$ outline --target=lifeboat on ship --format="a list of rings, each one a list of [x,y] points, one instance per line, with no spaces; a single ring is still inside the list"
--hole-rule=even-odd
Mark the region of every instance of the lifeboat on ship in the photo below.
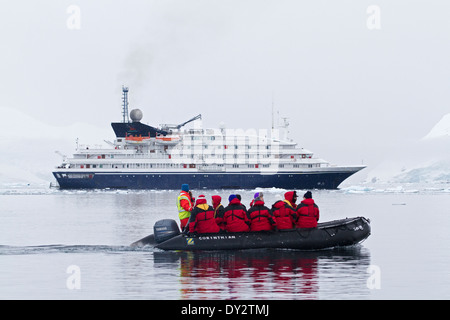
[[[174,145],[178,144],[181,140],[180,136],[176,136],[168,135],[167,136],[161,135],[157,135],[155,140],[156,144],[163,145]]]
[[[144,136],[144,137],[140,135],[139,136],[127,135],[125,138],[126,143],[133,144],[148,144],[150,141],[150,136]]]
[[[370,220],[363,217],[356,217],[320,223],[314,228],[302,229],[302,228],[274,231],[249,232],[202,234],[192,235],[180,233],[177,222],[171,219],[165,219],[156,222],[154,226],[154,233],[146,237],[131,244],[132,247],[152,246],[159,249],[166,250],[185,250],[189,251],[198,250],[232,250],[255,249],[272,248],[306,250],[319,250],[351,246],[358,244],[365,240],[371,233]]]

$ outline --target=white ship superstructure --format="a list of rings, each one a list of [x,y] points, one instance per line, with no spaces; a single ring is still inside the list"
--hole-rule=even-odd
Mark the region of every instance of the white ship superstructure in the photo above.
[[[312,152],[300,147],[288,137],[288,124],[285,118],[282,126],[268,130],[262,129],[228,129],[224,127],[213,129],[203,129],[201,123],[201,114],[179,125],[161,125],[159,129],[141,123],[143,112],[137,108],[130,112],[130,122],[125,115],[122,123],[112,123],[116,136],[115,142],[109,142],[110,148],[95,148],[79,145],[73,157],[64,159],[63,163],[55,170],[54,174],[61,188],[90,188],[177,189],[184,183],[188,183],[195,188],[243,188],[270,187],[303,189],[308,188],[318,188],[335,189],[345,178],[365,167],[361,166],[344,167],[332,165],[327,161],[314,157]],[[189,123],[193,124],[193,128],[183,128]],[[124,95],[129,93],[124,87]],[[124,106],[128,106],[128,102],[124,100]]]

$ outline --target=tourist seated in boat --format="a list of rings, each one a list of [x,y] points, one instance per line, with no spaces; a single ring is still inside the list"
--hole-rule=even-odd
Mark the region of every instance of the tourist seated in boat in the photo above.
[[[224,211],[224,207],[221,203],[222,198],[218,195],[213,195],[212,198],[213,207],[214,211],[214,216],[217,224],[221,230],[225,230],[224,220],[223,219]]]
[[[247,212],[246,207],[242,205],[240,200],[233,194],[229,196],[229,205],[224,208],[224,212],[222,222],[223,220],[224,230],[228,232],[246,232],[250,231],[249,225],[250,223],[247,216]]]
[[[276,202],[272,205],[272,213],[276,220],[276,226],[278,230],[289,229],[294,228],[296,220],[297,220],[296,205],[297,196],[296,191],[289,191],[284,194],[285,200],[280,200]]]
[[[242,206],[247,210],[246,206],[242,203],[242,199],[240,194],[235,194],[236,198],[238,198],[241,203]]]
[[[303,199],[297,208],[297,213],[298,219],[296,223],[296,228],[313,228],[317,227],[317,223],[319,219],[319,207],[317,206],[312,198],[312,193],[308,190],[304,195],[304,201]]]
[[[208,205],[206,199],[204,195],[200,195],[196,201],[195,206],[191,212],[188,224],[188,229],[190,234],[215,233],[219,233],[220,229],[215,220],[214,214],[214,210],[212,206]]]
[[[267,231],[274,230],[276,225],[276,219],[272,214],[270,209],[265,206],[264,202],[263,193],[261,192],[256,193],[252,202],[252,206],[247,212],[247,216],[250,222],[250,231]]]

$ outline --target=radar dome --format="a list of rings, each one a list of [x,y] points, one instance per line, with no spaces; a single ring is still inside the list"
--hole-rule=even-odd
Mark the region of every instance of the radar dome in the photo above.
[[[130,117],[133,122],[140,122],[143,117],[143,114],[141,110],[139,109],[132,109],[130,113]]]

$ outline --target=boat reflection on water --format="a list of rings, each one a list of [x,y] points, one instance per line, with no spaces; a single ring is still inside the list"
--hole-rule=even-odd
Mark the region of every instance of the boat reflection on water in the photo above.
[[[357,299],[367,298],[370,293],[366,285],[368,277],[367,269],[370,264],[370,253],[368,249],[360,246],[355,247],[309,252],[293,250],[282,250],[268,249],[260,250],[226,251],[154,252],[155,268],[165,268],[169,264],[179,264],[181,292],[179,299],[333,299],[338,292],[341,299],[343,286],[347,288],[348,298]]]

